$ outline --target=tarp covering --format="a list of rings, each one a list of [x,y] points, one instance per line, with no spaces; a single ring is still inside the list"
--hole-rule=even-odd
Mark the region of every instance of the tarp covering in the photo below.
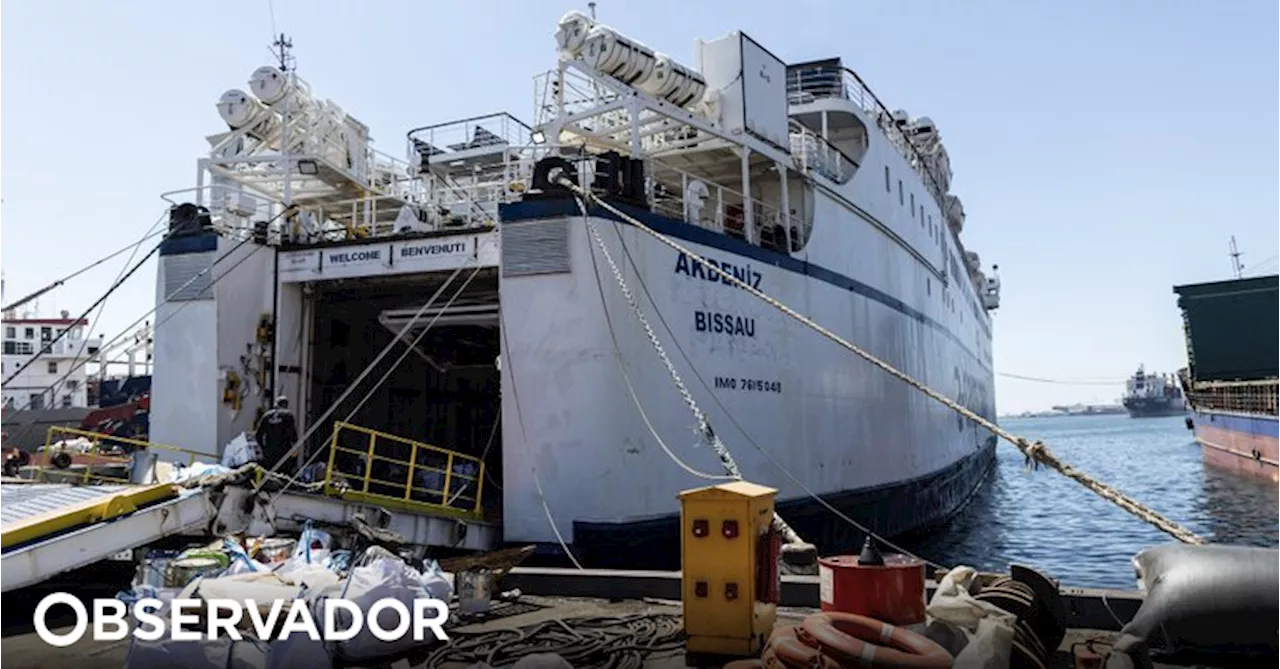
[[[1274,275],[1226,281],[1177,286],[1173,288],[1187,325],[1187,336],[1193,382],[1248,380],[1276,378],[1278,363],[1277,342],[1280,338],[1280,327],[1276,318],[1280,305],[1278,298],[1278,277]]]

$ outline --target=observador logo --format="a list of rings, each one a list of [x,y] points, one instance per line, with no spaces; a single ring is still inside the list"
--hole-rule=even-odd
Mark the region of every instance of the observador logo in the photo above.
[[[354,638],[366,628],[378,641],[395,642],[411,634],[416,642],[426,640],[428,630],[440,641],[449,641],[443,626],[448,618],[448,605],[439,599],[421,598],[412,601],[412,609],[402,600],[391,598],[378,600],[365,611],[351,600],[327,598],[314,603],[301,599],[272,601],[264,614],[260,604],[249,600],[212,599],[176,599],[169,602],[147,598],[136,601],[131,607],[117,599],[96,599],[91,601],[92,615],[81,600],[67,593],[54,593],[41,600],[34,613],[34,626],[40,639],[51,646],[64,647],[78,642],[89,632],[93,641],[118,641],[131,637],[144,641],[198,641],[225,637],[238,641],[244,637],[239,627],[247,620],[257,638],[264,641],[286,639],[297,633],[316,641],[345,641]],[[46,619],[51,608],[60,604],[73,609],[75,621],[70,630],[59,635],[50,629]],[[396,621],[393,627],[383,626],[390,617]],[[312,609],[318,609],[319,625]],[[129,615],[138,623],[132,627]]]

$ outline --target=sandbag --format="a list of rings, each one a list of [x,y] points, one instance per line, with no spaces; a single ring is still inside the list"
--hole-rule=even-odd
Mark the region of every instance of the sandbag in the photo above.
[[[377,559],[370,564],[353,568],[348,578],[317,595],[351,600],[366,616],[371,607],[381,599],[397,599],[412,613],[415,600],[429,598],[420,573],[399,559]],[[395,642],[384,642],[374,637],[367,617],[361,632],[351,639],[338,642],[338,654],[344,659],[357,662],[388,656],[407,651],[415,647],[437,643],[435,636],[428,632],[426,638],[416,642],[411,632]],[[395,611],[383,609],[377,617],[383,630],[396,628],[397,618]],[[349,614],[342,608],[334,613],[338,629],[349,629],[352,624]]]
[[[433,560],[427,562],[421,575],[424,589],[432,597],[448,603],[453,595],[453,579],[443,571],[437,562]]]
[[[1133,559],[1140,586],[1145,592],[1144,602],[1133,619],[1123,628],[1106,666],[1110,668],[1151,666],[1148,648],[1155,648],[1170,652],[1189,650],[1200,652],[1274,655],[1278,652],[1277,635],[1280,624],[1280,550],[1240,546],[1168,544],[1144,550]]]
[[[959,566],[954,568],[944,577],[928,604],[927,614],[934,621],[926,631],[926,636],[943,646],[955,657],[955,666],[989,669],[1002,669],[1009,666],[1017,616],[993,604],[977,600],[970,592],[978,574],[972,567]],[[957,633],[961,634],[965,640],[946,638]]]
[[[250,462],[257,462],[262,460],[262,451],[260,446],[252,435],[242,432],[224,446],[223,455],[221,465],[229,469],[236,469]]]

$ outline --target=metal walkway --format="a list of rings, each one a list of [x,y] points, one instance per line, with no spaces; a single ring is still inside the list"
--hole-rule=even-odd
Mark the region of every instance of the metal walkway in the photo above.
[[[144,486],[74,486],[67,484],[11,484],[0,486],[0,592],[7,592],[39,583],[55,575],[101,561],[119,553],[186,531],[202,531],[216,513],[203,490],[186,490],[171,484]]]

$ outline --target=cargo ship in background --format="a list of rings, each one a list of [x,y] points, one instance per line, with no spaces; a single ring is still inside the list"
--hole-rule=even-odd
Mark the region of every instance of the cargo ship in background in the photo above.
[[[1141,364],[1136,373],[1127,380],[1125,394],[1122,399],[1122,405],[1132,418],[1161,417],[1180,415],[1186,411],[1184,395],[1173,377],[1162,374],[1148,374]]]
[[[1275,481],[1279,480],[1277,437],[1277,342],[1280,337],[1278,323],[1277,275],[1184,285],[1173,287],[1183,316],[1189,366],[1179,373],[1191,413],[1188,420],[1203,451],[1205,464]]]

